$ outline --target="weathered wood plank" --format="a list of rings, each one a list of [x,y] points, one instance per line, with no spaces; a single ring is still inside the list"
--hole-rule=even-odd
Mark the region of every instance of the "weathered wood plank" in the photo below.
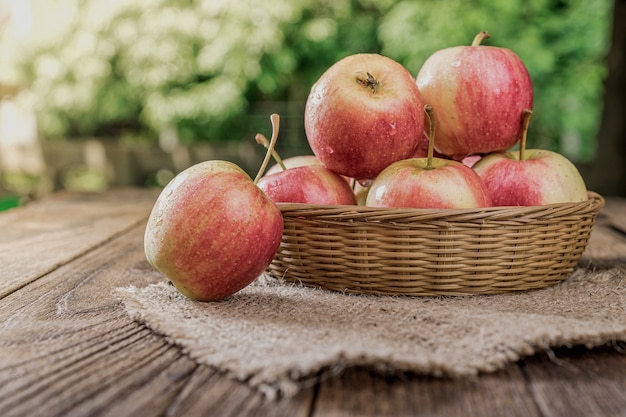
[[[272,400],[268,399],[258,392],[254,392],[245,384],[230,380],[219,374],[212,372],[206,367],[200,366],[185,388],[185,392],[179,396],[168,410],[173,415],[183,415],[187,417],[221,417],[250,416],[305,417],[309,416],[314,397],[314,388],[303,389],[294,397],[286,399]]]
[[[541,415],[527,389],[525,379],[516,365],[512,365],[505,370],[494,374],[458,379],[444,379],[407,375],[387,378],[369,370],[361,368],[348,369],[340,378],[329,379],[321,383],[314,409],[314,416],[391,416],[395,417],[412,416],[452,417],[459,416],[521,416],[528,417]]]
[[[196,366],[190,359],[182,356],[180,350],[166,343],[164,339],[131,321],[110,291],[115,286],[132,281],[139,285],[156,280],[155,275],[140,273],[131,276],[125,272],[143,263],[141,226],[137,226],[131,233],[121,236],[44,276],[2,300],[3,307],[0,312],[0,384],[2,391],[0,406],[4,415],[37,415],[37,410],[46,409],[48,415],[71,415],[73,409],[84,410],[86,406],[91,411],[77,415],[93,414],[101,407],[106,407],[133,392],[135,387],[142,386],[182,357],[189,365]]]
[[[0,214],[0,299],[30,282],[81,255],[131,227],[145,221],[157,196],[156,190],[116,190],[106,193],[73,194],[63,193]]]
[[[556,355],[538,355],[531,360],[525,362],[523,368],[533,395],[542,414],[546,416],[591,417],[622,416],[626,415],[626,354],[617,354],[612,348],[598,349],[590,351],[580,347],[569,352],[563,349],[556,351]]]
[[[37,415],[43,408],[48,416],[120,415],[147,416],[170,414],[175,415],[221,416],[247,414],[252,415],[307,416],[311,405],[313,389],[305,390],[292,400],[278,403],[270,401],[248,387],[194,362],[178,348],[167,343],[163,337],[132,321],[112,293],[113,288],[132,284],[141,286],[164,278],[148,266],[143,253],[143,225],[138,225],[126,233],[119,234],[102,245],[45,275],[3,298],[0,313],[0,406],[3,416]]]

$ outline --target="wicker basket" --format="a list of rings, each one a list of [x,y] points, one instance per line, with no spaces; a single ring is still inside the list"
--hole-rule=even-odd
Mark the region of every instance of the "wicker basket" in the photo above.
[[[388,209],[357,206],[325,206],[279,203],[284,218],[285,229],[278,253],[268,269],[269,274],[286,280],[343,292],[412,296],[489,294],[536,289],[552,285],[568,277],[576,265],[586,246],[596,217],[605,201],[600,195],[590,192],[588,201],[527,207],[497,207],[482,209]]]

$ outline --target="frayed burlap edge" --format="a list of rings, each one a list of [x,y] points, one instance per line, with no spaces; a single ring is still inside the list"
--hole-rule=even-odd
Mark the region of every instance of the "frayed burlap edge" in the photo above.
[[[203,303],[190,301],[167,283],[158,283],[142,288],[131,286],[114,290],[130,317],[165,337],[168,342],[179,346],[194,360],[246,383],[271,398],[294,395],[301,388],[321,378],[329,378],[352,366],[365,366],[383,372],[413,372],[431,376],[460,377],[499,370],[508,364],[538,352],[564,346],[584,345],[590,348],[613,342],[626,341],[626,284],[623,272],[612,269],[596,272],[578,268],[567,280],[552,287],[521,293],[484,296],[452,297],[383,297],[345,294],[286,283],[264,276],[237,294],[219,302]]]

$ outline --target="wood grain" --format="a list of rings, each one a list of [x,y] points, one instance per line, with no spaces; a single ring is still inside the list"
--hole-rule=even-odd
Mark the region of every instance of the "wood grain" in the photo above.
[[[147,216],[155,196],[153,191],[121,191],[98,196],[66,194],[0,216],[0,243],[3,269],[0,275],[0,415],[4,416],[271,416],[452,416],[626,416],[626,357],[623,345],[589,350],[581,347],[562,349],[524,359],[499,372],[461,379],[444,379],[412,374],[387,374],[366,368],[351,368],[338,375],[328,369],[293,398],[274,401],[211,368],[195,363],[177,346],[169,344],[166,338],[131,320],[113,294],[113,288],[130,285],[143,286],[165,279],[148,265],[143,254],[143,233]],[[620,211],[620,199],[595,231],[584,259],[595,265],[624,267],[622,249],[626,239],[619,226],[626,213]]]
[[[107,194],[61,194],[2,213],[0,217],[0,297],[4,296],[77,257],[94,247],[135,225],[145,221],[152,205],[157,196],[155,190],[118,190]]]
[[[243,409],[255,410],[261,415],[281,415],[290,416],[307,415],[313,390],[305,390],[299,396],[303,401],[277,404],[264,399],[260,393],[251,391],[246,385],[229,379],[212,370],[198,365],[182,353],[179,347],[170,345],[163,337],[132,321],[112,293],[113,288],[132,284],[141,286],[164,279],[148,265],[143,254],[143,221],[136,225],[129,221],[125,231],[86,247],[82,254],[3,298],[0,313],[0,384],[1,388],[0,407],[3,416],[37,415],[43,409],[47,415],[69,416],[100,415],[125,416],[154,415],[164,413],[206,415],[206,407],[215,410],[215,415],[238,415]],[[82,228],[81,222],[71,221],[67,227],[70,234],[73,227]],[[39,264],[32,264],[33,269],[39,269]],[[282,409],[285,414],[275,414]]]
[[[581,347],[570,350],[561,349],[550,354],[541,354],[525,362],[523,367],[532,395],[536,402],[542,415],[550,416],[593,417],[626,415],[626,355],[611,347],[607,347],[590,351]]]
[[[455,379],[432,378],[416,375],[383,376],[366,369],[350,369],[340,378],[329,379],[321,384],[314,415],[319,416],[436,416],[540,416],[538,410],[528,391],[524,377],[517,366],[511,366],[505,370],[494,374],[474,377]],[[504,379],[507,383],[501,384]]]

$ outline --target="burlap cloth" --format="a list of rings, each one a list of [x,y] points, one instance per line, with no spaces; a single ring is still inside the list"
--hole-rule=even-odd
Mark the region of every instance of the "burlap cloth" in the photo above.
[[[571,345],[595,346],[616,341],[626,341],[626,286],[624,270],[612,269],[595,272],[580,268],[560,284],[544,289],[527,292],[485,296],[414,298],[402,297],[350,295],[286,283],[263,277],[234,296],[220,302],[202,303],[190,301],[165,282],[142,288],[128,287],[115,290],[130,316],[179,345],[198,362],[225,372],[270,396],[294,394],[309,378],[328,375],[352,365],[363,365],[383,370],[408,371],[437,376],[462,376],[498,370],[508,363],[542,350]]]

